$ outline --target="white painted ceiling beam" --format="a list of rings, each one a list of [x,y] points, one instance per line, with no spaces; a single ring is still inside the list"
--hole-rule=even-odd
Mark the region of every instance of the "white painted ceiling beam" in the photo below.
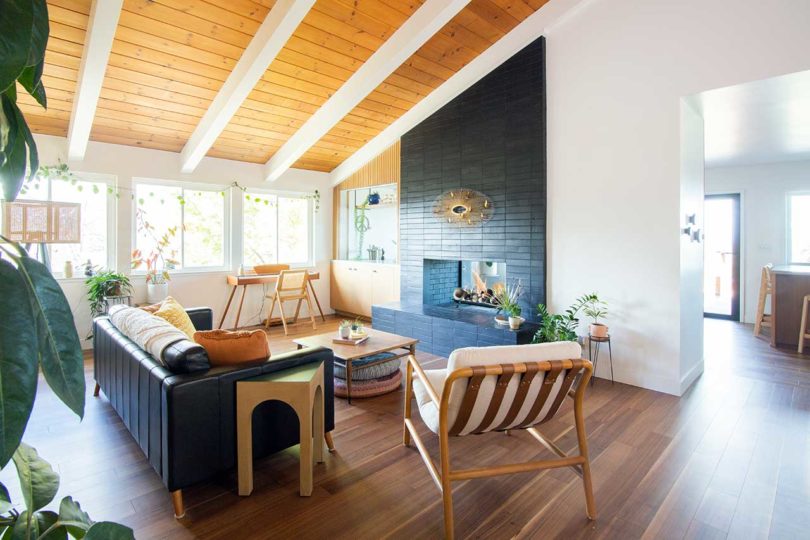
[[[468,4],[470,0],[427,0],[316,112],[287,141],[272,157],[266,164],[266,179],[271,182],[278,178],[378,86],[460,11]]]
[[[94,0],[91,8],[71,116],[68,131],[68,160],[81,162],[84,158],[113,41],[124,0]]]
[[[393,144],[406,133],[481,79],[519,51],[541,36],[547,35],[552,27],[562,22],[589,0],[553,0],[527,18],[507,34],[446,81],[334,169],[331,174],[332,184],[336,185]]]
[[[316,0],[278,0],[268,14],[197,126],[181,152],[182,172],[189,173],[194,170],[224,129],[311,8]]]

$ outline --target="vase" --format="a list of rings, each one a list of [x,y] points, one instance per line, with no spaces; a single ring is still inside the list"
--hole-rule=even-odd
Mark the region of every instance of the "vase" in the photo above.
[[[73,276],[73,266],[72,261],[66,261],[64,265],[64,277],[68,279],[72,278]]]
[[[520,317],[514,317],[510,316],[508,319],[510,329],[514,330],[518,330],[519,329],[523,319]]]
[[[351,328],[347,326],[345,327],[340,327],[339,330],[339,334],[342,340],[343,339],[349,339]]]
[[[168,283],[162,283],[158,284],[148,283],[147,286],[147,302],[151,304],[162,302],[168,295]]]

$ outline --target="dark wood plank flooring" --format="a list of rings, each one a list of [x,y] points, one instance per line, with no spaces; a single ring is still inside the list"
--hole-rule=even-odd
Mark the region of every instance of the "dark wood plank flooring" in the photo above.
[[[586,397],[586,412],[599,520],[590,523],[585,517],[581,482],[570,470],[557,470],[454,483],[456,533],[459,538],[810,538],[810,358],[770,348],[764,340],[753,338],[750,326],[706,320],[705,373],[682,399],[600,379]],[[316,469],[316,484],[311,498],[298,497],[297,447],[256,463],[254,495],[244,498],[237,496],[235,474],[185,490],[187,518],[174,520],[170,497],[105,398],[88,398],[86,417],[80,424],[42,382],[34,414],[25,439],[57,467],[62,477],[59,497],[71,493],[96,520],[116,520],[134,527],[139,538],[439,538],[442,533],[442,501],[416,451],[401,445],[402,392],[356,402],[352,407],[337,399],[336,453]],[[530,437],[520,432],[511,438],[498,434],[453,439],[450,450],[456,466],[473,466],[549,456]],[[542,430],[566,450],[574,450],[576,442],[570,405]],[[302,323],[294,336],[285,337],[279,327],[271,330],[271,351],[278,352],[295,348],[290,339],[312,332]],[[6,468],[0,478],[20,501],[13,468]],[[445,359],[419,354],[427,368],[444,366]],[[437,439],[423,429],[431,451],[437,453]],[[318,331],[335,328],[338,320],[331,317]],[[92,389],[92,365],[87,363],[88,396]]]

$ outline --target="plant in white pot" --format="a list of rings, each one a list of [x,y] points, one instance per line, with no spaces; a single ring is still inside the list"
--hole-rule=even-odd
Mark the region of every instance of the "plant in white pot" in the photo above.
[[[607,316],[607,303],[599,298],[596,293],[590,293],[582,296],[577,302],[581,307],[584,314],[593,320],[589,327],[589,336],[597,338],[604,338],[608,336],[608,326],[600,322],[600,319],[605,319]]]
[[[341,339],[349,339],[352,327],[352,323],[347,320],[343,320],[339,325],[339,334]]]
[[[514,330],[519,329],[524,319],[520,316],[522,311],[518,301],[522,293],[522,285],[520,279],[511,285],[500,285],[495,292],[496,305],[502,310],[508,319],[509,327]]]
[[[162,235],[157,234],[153,225],[146,220],[143,210],[138,209],[136,216],[137,228],[138,232],[147,236],[153,241],[153,249],[145,256],[140,249],[135,249],[132,253],[132,270],[146,266],[147,299],[148,303],[159,303],[168,296],[168,284],[170,280],[169,269],[175,268],[178,262],[175,258],[176,250],[171,249],[172,239],[176,236],[178,227],[171,227]]]

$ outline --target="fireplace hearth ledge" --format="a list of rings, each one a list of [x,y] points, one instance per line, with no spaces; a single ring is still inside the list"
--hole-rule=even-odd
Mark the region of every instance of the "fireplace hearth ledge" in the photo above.
[[[528,321],[523,323],[520,329],[515,331],[494,322],[495,310],[490,308],[450,303],[437,305],[401,302],[372,305],[372,326],[376,329],[418,339],[417,350],[446,357],[456,348],[524,344],[530,343],[540,325]]]

